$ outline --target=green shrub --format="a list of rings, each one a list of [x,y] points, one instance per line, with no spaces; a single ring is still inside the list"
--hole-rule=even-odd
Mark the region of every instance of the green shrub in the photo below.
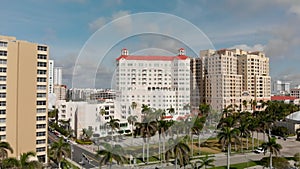
[[[89,140],[84,140],[76,139],[76,143],[84,145],[89,145],[93,144],[93,142]]]

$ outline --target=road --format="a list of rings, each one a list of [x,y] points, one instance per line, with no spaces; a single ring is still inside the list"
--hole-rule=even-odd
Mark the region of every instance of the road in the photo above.
[[[82,146],[72,143],[70,143],[71,147],[71,155],[70,159],[77,163],[77,164],[81,164],[82,168],[90,169],[91,168],[95,168],[97,167],[99,163],[95,157],[95,154],[89,151],[88,151]],[[54,142],[52,141],[56,141],[60,138],[53,134],[54,133],[49,132],[49,143]],[[83,158],[83,154],[86,156],[89,161],[89,162],[84,159],[86,158]],[[85,163],[80,163],[83,161]]]

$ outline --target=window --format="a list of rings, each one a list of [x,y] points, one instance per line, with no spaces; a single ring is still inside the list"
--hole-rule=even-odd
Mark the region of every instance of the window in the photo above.
[[[0,101],[0,106],[6,106],[6,101]]]
[[[46,136],[46,132],[37,132],[36,135],[37,137],[42,136]]]
[[[37,111],[37,113],[45,113],[46,112],[46,108],[38,108]]]
[[[5,73],[7,69],[7,68],[0,67],[0,72],[4,72]]]
[[[37,97],[39,98],[43,98],[46,97],[46,93],[37,93]],[[1,92],[0,94],[0,99],[1,97]]]
[[[7,47],[7,44],[9,43],[1,41],[0,42],[0,47]]]
[[[48,72],[45,70],[37,70],[37,74],[44,75]]]
[[[37,80],[37,82],[46,82],[46,78],[44,78],[38,77]]]
[[[37,105],[46,105],[46,101],[37,101]]]
[[[0,64],[7,64],[7,60],[5,59],[0,59]]]
[[[36,144],[45,144],[46,142],[46,140],[44,139],[40,139],[42,140],[36,140]]]
[[[46,90],[46,85],[37,85],[37,90]]]
[[[0,93],[0,98],[6,98],[6,93]]]
[[[42,51],[47,51],[47,47],[45,46],[39,46],[38,45],[37,50]]]
[[[45,151],[45,147],[38,147],[40,148],[36,148],[36,152],[44,152]]]
[[[1,90],[6,89],[6,85],[4,84],[0,84],[0,90],[3,89]]]
[[[38,62],[37,65],[39,67],[47,67],[47,62]]]
[[[7,51],[1,51],[0,49],[0,56],[7,56]]]
[[[38,116],[36,117],[37,121],[45,121],[46,120],[46,116]]]
[[[0,76],[0,81],[6,81],[6,76]]]
[[[6,122],[6,118],[0,118],[0,123],[5,123]]]
[[[47,55],[42,54],[38,54],[38,59],[47,59]]]
[[[0,135],[0,139],[1,141],[6,139],[6,135]]]
[[[0,132],[5,131],[6,131],[6,127],[0,127]]]
[[[46,128],[46,124],[37,124],[36,127],[38,129],[42,129]]]
[[[0,110],[0,115],[5,115],[6,114],[6,110]]]

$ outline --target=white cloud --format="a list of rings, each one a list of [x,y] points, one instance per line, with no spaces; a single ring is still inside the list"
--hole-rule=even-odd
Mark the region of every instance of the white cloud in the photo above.
[[[289,10],[288,9],[288,13],[294,14],[298,16],[300,16],[300,5],[296,5],[298,6],[291,6]]]
[[[99,17],[99,18],[90,23],[89,22],[89,26],[90,30],[95,31],[97,30],[106,24],[107,20],[105,17]]]
[[[256,44],[252,46],[250,46],[246,44],[239,44],[241,45],[236,45],[232,47],[229,48],[232,49],[236,48],[241,49],[247,51],[264,51],[265,46],[261,44]]]

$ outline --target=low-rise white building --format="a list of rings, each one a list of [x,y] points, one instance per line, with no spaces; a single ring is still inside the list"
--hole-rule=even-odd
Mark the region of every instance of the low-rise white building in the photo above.
[[[75,136],[78,138],[82,135],[82,130],[85,129],[92,128],[94,137],[104,137],[111,133],[111,129],[107,126],[107,122],[109,122],[111,117],[115,119],[120,119],[120,130],[114,134],[123,133],[127,133],[131,131],[128,125],[127,120],[121,120],[119,112],[117,107],[112,100],[108,100],[104,102],[99,103],[79,102],[67,102],[64,100],[59,100],[56,105],[58,112],[58,119],[61,120],[65,120],[65,121],[70,119],[70,126],[74,131]]]

